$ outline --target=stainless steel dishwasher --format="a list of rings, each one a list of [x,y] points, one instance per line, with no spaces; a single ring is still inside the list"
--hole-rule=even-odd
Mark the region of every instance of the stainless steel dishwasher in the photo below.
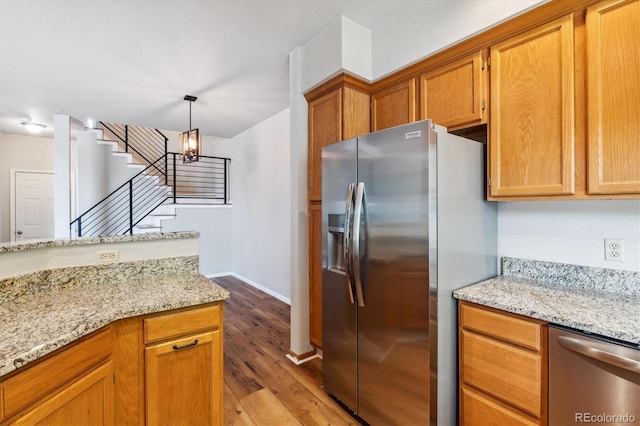
[[[549,326],[549,426],[555,426],[581,424],[623,425],[628,424],[640,424],[640,347],[632,345],[552,326]]]

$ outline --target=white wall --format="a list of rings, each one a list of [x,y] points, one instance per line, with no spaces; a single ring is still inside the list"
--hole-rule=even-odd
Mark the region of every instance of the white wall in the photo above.
[[[364,27],[342,16],[334,21],[300,48],[296,58],[296,66],[299,70],[299,76],[298,87],[304,92],[332,76],[342,70],[346,70],[366,80],[371,80],[372,60],[371,31]]]
[[[38,170],[54,172],[54,144],[53,139],[41,137],[6,134],[0,133],[0,242],[10,242],[10,169]]]
[[[128,159],[124,156],[114,156],[111,145],[98,144],[96,132],[90,131],[78,131],[77,136],[77,190],[76,188],[78,214],[82,214],[117,188],[140,172],[141,168],[127,167]]]
[[[289,108],[281,112],[250,129],[231,139],[233,166],[233,178],[231,182],[233,197],[232,244],[233,272],[280,295],[282,300],[289,300],[291,292],[290,211],[291,196],[290,189],[290,147]]]
[[[175,219],[162,221],[163,232],[192,231],[200,232],[200,237],[198,241],[199,262],[200,272],[208,276],[233,273],[232,252],[232,247],[234,243],[232,236],[232,206],[218,206],[196,207],[185,206],[176,208],[176,215]]]
[[[406,66],[500,22],[531,7],[544,2],[540,0],[456,0],[447,2],[416,1],[412,5],[374,29],[372,33],[373,59],[373,76],[374,80]]]
[[[584,201],[542,201],[500,202],[498,208],[498,256],[508,256],[626,270],[640,271],[640,200],[588,200]],[[604,260],[604,238],[623,239],[624,262],[617,262]]]

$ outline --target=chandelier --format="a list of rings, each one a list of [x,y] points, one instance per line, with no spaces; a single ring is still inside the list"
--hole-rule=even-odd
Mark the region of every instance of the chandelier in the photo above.
[[[198,129],[192,129],[191,122],[191,104],[197,100],[197,96],[185,95],[184,100],[189,101],[189,128],[190,129],[180,134],[180,143],[182,147],[182,151],[183,163],[189,163],[198,161],[201,142],[201,140]]]

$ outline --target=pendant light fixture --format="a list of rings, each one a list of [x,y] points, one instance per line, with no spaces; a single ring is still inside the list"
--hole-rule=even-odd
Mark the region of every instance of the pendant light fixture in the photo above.
[[[198,128],[192,130],[191,123],[191,104],[197,100],[197,96],[185,95],[184,100],[189,101],[189,130],[182,133],[180,137],[180,141],[182,148],[183,163],[189,163],[198,161],[201,141]]]

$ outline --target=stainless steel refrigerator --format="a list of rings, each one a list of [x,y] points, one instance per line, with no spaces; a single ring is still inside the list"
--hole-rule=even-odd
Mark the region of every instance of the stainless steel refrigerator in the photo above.
[[[368,423],[374,425],[452,425],[457,423],[457,310],[452,294],[453,290],[497,275],[495,203],[485,202],[484,144],[453,135],[426,120],[369,134],[325,147],[322,152],[323,290],[323,384],[327,392]]]

